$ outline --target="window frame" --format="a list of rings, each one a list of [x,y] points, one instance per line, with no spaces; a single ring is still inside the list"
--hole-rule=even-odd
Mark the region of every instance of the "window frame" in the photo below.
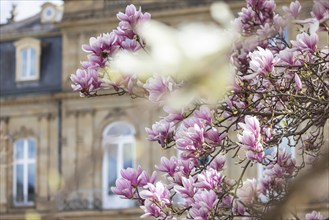
[[[135,130],[133,126],[129,123],[119,121],[121,122],[115,122],[110,124],[103,130],[102,141],[103,154],[102,179],[102,183],[103,187],[102,192],[102,203],[103,209],[116,209],[133,208],[135,205],[134,201],[122,199],[120,196],[114,194],[110,195],[108,193],[110,189],[108,185],[109,179],[109,150],[107,146],[113,144],[118,146],[116,162],[117,165],[116,170],[116,175],[118,179],[121,175],[120,170],[124,168],[124,144],[130,144],[133,150],[132,155],[132,167],[135,168],[136,166],[136,145]],[[130,129],[131,133],[132,134],[126,135],[112,136],[108,135],[109,130],[114,127],[122,125]]]
[[[33,138],[20,138],[22,139],[18,139],[14,142],[13,155],[13,204],[15,207],[30,206],[34,206],[35,204],[37,184],[37,176],[36,178],[37,172],[37,143],[35,139]],[[16,177],[17,172],[16,167],[18,164],[23,166],[23,202],[17,202],[17,175]],[[34,164],[34,197],[33,201],[28,201],[28,182],[29,168],[28,168],[30,164]],[[23,141],[23,159],[16,159],[17,145],[18,141]],[[29,146],[29,141],[33,141],[35,150],[34,153],[34,158],[30,159],[28,154]]]
[[[40,79],[40,65],[41,45],[41,41],[37,39],[31,38],[24,38],[20,40],[15,42],[16,52],[16,80],[17,82],[36,81]],[[32,51],[30,52],[30,56],[28,56],[27,65],[29,65],[31,70],[33,64],[31,59],[33,59],[31,55],[33,49],[35,52],[35,65],[34,70],[35,68],[35,73],[34,75],[28,74],[25,76],[23,76],[22,68],[24,60],[22,58],[22,54],[24,50]]]

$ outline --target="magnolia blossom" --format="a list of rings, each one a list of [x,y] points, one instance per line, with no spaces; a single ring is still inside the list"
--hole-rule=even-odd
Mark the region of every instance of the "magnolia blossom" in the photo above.
[[[274,64],[273,61],[273,55],[271,51],[267,49],[265,49],[258,47],[256,51],[253,52],[249,55],[251,60],[250,63],[250,69],[254,71],[254,73],[243,78],[246,79],[253,79],[256,75],[260,74],[264,75],[273,71]]]
[[[90,53],[92,53],[98,56],[103,56],[103,57],[112,55],[115,52],[119,49],[119,46],[117,44],[117,38],[113,31],[110,33],[103,34],[95,38],[96,37],[91,37],[89,41],[89,45],[86,44],[82,46],[83,51]]]
[[[183,199],[184,198],[193,198],[193,197],[197,190],[194,186],[194,182],[195,182],[194,178],[192,177],[188,179],[184,177],[182,177],[182,186],[178,185],[177,185],[174,187],[175,191],[181,195]]]
[[[168,187],[160,182],[157,182],[155,185],[150,183],[146,184],[148,185],[143,188],[147,188],[146,189],[140,192],[140,197],[145,200],[144,202],[144,206],[141,206],[145,213],[142,217],[152,216],[154,217],[158,217],[168,215],[168,213],[164,213],[164,210],[167,210],[167,207],[171,205],[170,193],[168,189],[165,187]]]
[[[316,46],[319,40],[318,36],[315,32],[310,35],[304,32],[302,33],[297,35],[296,40],[297,41],[291,41],[292,45],[298,50],[302,52],[306,51],[314,53],[316,50]]]
[[[328,22],[329,18],[329,5],[327,1],[325,0],[314,0],[314,4],[313,7],[312,12],[311,14],[320,22]]]
[[[316,211],[312,211],[312,213],[307,213],[305,217],[306,220],[322,220],[324,219],[322,215],[320,215],[322,214]]]
[[[259,195],[259,191],[257,188],[257,180],[255,179],[246,179],[248,180],[244,181],[242,187],[237,190],[237,195],[240,201],[244,203],[242,204],[249,205],[250,205],[257,201]]]
[[[204,172],[200,174],[199,173],[197,177],[198,181],[194,184],[195,187],[203,189],[212,190],[210,189],[215,190],[213,189],[220,190],[221,188],[221,184],[224,178],[224,176],[220,173],[215,170],[211,169],[209,169]]]
[[[146,131],[149,136],[149,140],[152,141],[157,141],[162,145],[160,146],[165,147],[167,142],[170,142],[173,136],[174,127],[174,123],[172,122],[168,122],[165,120],[160,120],[160,121],[153,124],[151,129],[149,128],[145,128]]]
[[[132,4],[126,7],[125,13],[119,12],[116,17],[120,20],[117,30],[115,32],[117,35],[126,37],[130,39],[133,39],[136,34],[135,31],[137,24],[141,22],[145,22],[150,20],[151,16],[149,13],[142,13],[140,7],[137,11],[136,7]]]
[[[176,171],[178,163],[178,161],[176,157],[171,157],[169,161],[166,157],[162,157],[161,159],[161,163],[160,165],[156,165],[155,168],[159,171],[166,173],[170,176],[173,176]]]
[[[83,96],[81,97],[92,95],[96,93],[101,87],[101,82],[98,77],[98,73],[96,70],[92,69],[82,70],[83,69],[78,69],[75,74],[71,74],[70,78],[72,82],[72,87],[74,91],[80,91],[80,96]]]
[[[301,6],[299,1],[297,0],[295,1],[290,3],[290,4],[289,8],[285,6],[284,5],[283,9],[287,14],[292,16],[293,18],[297,18],[300,12],[302,7]]]
[[[169,76],[167,77],[157,75],[152,77],[147,80],[143,87],[149,92],[149,100],[155,103],[160,102],[165,100],[166,96],[168,96],[174,89],[178,88],[178,86]]]
[[[250,116],[246,116],[245,119],[245,123],[239,123],[239,125],[243,130],[243,131],[242,135],[238,135],[239,144],[242,148],[246,150],[246,155],[248,159],[253,160],[260,162],[262,162],[262,160],[264,156],[263,148],[261,142],[260,126],[259,123],[258,119],[255,117]]]
[[[203,191],[197,191],[199,192],[195,194],[194,198],[195,200],[192,206],[191,210],[189,210],[190,215],[195,219],[208,219],[209,216],[212,210],[214,210],[214,208],[218,201],[218,199],[215,192],[211,190],[209,191],[205,191],[207,190]]]
[[[158,202],[162,202],[165,204],[170,204],[170,193],[169,191],[163,183],[159,182],[158,182],[154,185],[150,183],[146,186],[147,189],[140,192],[141,198],[145,199],[149,199],[151,198]]]
[[[120,195],[124,196],[124,197],[129,199],[133,197],[133,188],[130,181],[123,178],[120,178],[116,180],[116,187],[111,187],[112,192],[118,195]]]
[[[213,168],[213,169],[218,171],[223,169],[226,161],[226,157],[224,155],[220,154],[216,156],[210,164],[210,167]]]
[[[161,211],[160,207],[151,201],[149,200],[145,200],[144,205],[145,206],[140,206],[142,210],[143,210],[145,214],[142,215],[141,218],[152,217],[157,217],[155,218],[163,217],[166,215]]]
[[[284,148],[279,148],[279,152],[275,151],[270,155],[270,160],[276,163],[272,162],[265,166],[265,169],[263,173],[264,177],[261,179],[259,187],[264,195],[272,194],[275,193],[279,193],[285,190],[287,183],[287,178],[291,176],[296,170],[296,161],[288,151]]]
[[[299,91],[302,89],[302,83],[300,77],[297,75],[299,74],[295,74],[294,78],[296,87],[296,90]]]
[[[211,125],[212,123],[212,114],[210,109],[208,108],[210,107],[205,106],[201,106],[199,109],[194,112],[194,115],[196,118],[204,120],[207,125]]]
[[[204,127],[201,127],[197,124],[192,125],[194,126],[188,127],[183,127],[179,129],[176,133],[176,137],[175,137],[177,148],[178,149],[184,152],[181,155],[187,158],[194,157],[198,157],[207,149],[203,145],[205,138],[204,136],[205,132]]]

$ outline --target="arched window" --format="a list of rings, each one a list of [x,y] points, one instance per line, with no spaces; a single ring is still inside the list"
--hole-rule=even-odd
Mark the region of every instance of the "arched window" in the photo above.
[[[18,206],[23,205],[21,206],[26,206],[33,205],[35,201],[36,177],[36,142],[32,139],[21,139],[14,142],[13,169],[13,197],[14,205]]]
[[[118,196],[113,194],[111,190],[111,187],[115,186],[116,179],[120,177],[120,170],[135,166],[135,130],[133,126],[125,122],[116,122],[109,125],[104,129],[103,134],[103,138],[102,142],[104,154],[103,155],[103,208],[128,208],[134,206],[134,203],[131,201],[122,199]]]

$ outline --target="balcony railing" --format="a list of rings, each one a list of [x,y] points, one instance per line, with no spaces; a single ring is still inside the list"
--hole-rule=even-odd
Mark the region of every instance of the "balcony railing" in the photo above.
[[[58,210],[61,211],[85,210],[102,210],[102,198],[101,200],[102,190],[100,189],[79,189],[81,190],[71,192],[63,193],[59,194],[61,195],[56,196],[56,205]]]

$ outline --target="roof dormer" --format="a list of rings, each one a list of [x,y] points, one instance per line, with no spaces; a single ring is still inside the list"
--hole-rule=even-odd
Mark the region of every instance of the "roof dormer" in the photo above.
[[[53,23],[58,22],[62,19],[63,13],[62,7],[51,3],[49,2],[45,2],[41,7],[41,23]]]

